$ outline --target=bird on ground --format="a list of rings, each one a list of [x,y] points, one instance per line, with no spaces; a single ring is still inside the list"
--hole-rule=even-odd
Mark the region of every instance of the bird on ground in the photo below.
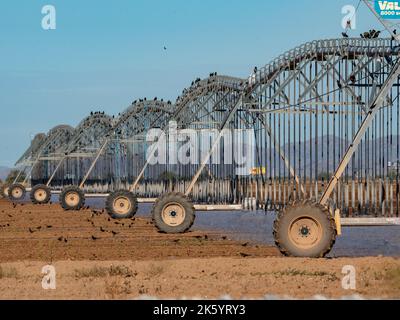
[[[343,39],[344,38],[349,38],[348,34],[346,32],[342,32]]]

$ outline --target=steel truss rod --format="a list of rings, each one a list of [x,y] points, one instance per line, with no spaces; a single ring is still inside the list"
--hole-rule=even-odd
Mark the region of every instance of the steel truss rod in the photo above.
[[[146,161],[142,169],[139,173],[134,182],[128,191],[132,192],[136,189],[145,172],[154,156],[154,152],[150,152],[150,158],[146,160]],[[183,106],[179,108],[177,112],[170,120],[174,120],[174,119],[178,118],[179,114],[180,114],[184,111],[184,107]],[[218,105],[224,101],[227,96],[233,92],[230,91],[224,95],[215,105],[217,106]],[[211,100],[213,95],[207,97],[206,101],[203,101],[199,107],[200,109],[204,106]],[[185,123],[184,121],[183,123],[187,124],[191,124],[191,123],[187,118]],[[168,124],[164,127],[164,132],[167,127],[168,129]],[[183,119],[179,119],[179,123],[182,123],[182,120]],[[197,118],[197,116],[194,117]]]
[[[330,64],[332,67],[336,67],[336,66],[340,61],[340,59],[336,60],[333,65],[330,61],[334,60],[335,57],[331,57],[331,60],[326,62],[321,68],[321,71],[315,76],[314,80],[312,80],[308,87],[307,86],[298,99],[299,103],[301,103],[304,98],[311,90],[315,90],[319,82],[328,74],[330,70],[328,67]],[[320,95],[317,97],[321,99]]]
[[[250,113],[277,114],[316,114],[347,115],[365,115],[365,112],[354,112],[350,110],[323,110],[308,108],[300,108],[291,110],[285,108],[281,109],[272,110],[260,109],[251,109],[247,111]],[[349,104],[343,103],[337,103],[336,106],[348,106],[350,107],[354,105],[350,103]],[[327,104],[321,104],[323,106],[329,106],[335,104],[334,102]],[[316,103],[310,103],[309,106],[321,105]]]
[[[128,119],[127,115],[126,117],[122,117],[118,119],[118,120],[110,130],[106,133],[106,137],[103,143],[96,153],[88,155],[86,158],[95,157],[91,164],[82,181],[78,187],[83,188],[84,185],[95,167],[96,164],[107,146],[111,141],[109,137],[115,129]],[[69,158],[74,156],[74,154],[66,154],[61,160],[56,167],[46,185],[49,186],[60,168],[65,159]],[[161,116],[154,120],[153,124],[157,122],[161,117]],[[76,154],[75,157],[82,157],[82,154]],[[78,141],[79,137],[74,140]],[[149,103],[155,103],[150,101],[149,101]]]
[[[53,171],[50,177],[47,181],[46,185],[49,186],[57,173],[66,159],[71,158],[90,158],[95,156],[99,153],[95,152],[91,153],[74,153],[76,146],[78,142],[82,137],[84,132],[83,125],[87,122],[93,121],[94,118],[90,119],[91,118],[87,118],[80,123],[75,131],[77,133],[64,149],[65,151],[63,155]],[[108,121],[112,124],[111,118],[107,116],[107,118],[103,115],[105,120],[103,121]],[[112,131],[113,128],[112,125],[110,130],[104,133],[106,137],[109,132]],[[93,151],[98,150],[97,147],[95,150],[93,147]],[[96,114],[95,117],[99,117]],[[104,122],[105,125],[108,122]],[[45,160],[43,157],[41,160]],[[51,160],[55,160],[54,158]],[[102,117],[102,115],[99,116]],[[104,131],[104,129],[101,130]]]
[[[15,179],[14,178],[13,184],[16,184],[19,179],[21,176],[25,171],[27,167],[28,166],[24,166],[21,170],[19,170],[18,174]]]
[[[26,176],[23,182],[23,184],[26,184],[34,169],[37,164],[39,163],[40,159],[46,148],[50,145],[51,141],[49,141],[44,145],[42,146],[38,153],[38,155],[37,157],[34,161],[30,169],[28,174]],[[57,138],[61,136],[62,133],[60,131],[56,136]],[[54,137],[53,140],[55,139]]]
[[[347,80],[343,79],[343,78],[336,68],[332,66],[331,69],[332,73],[336,74],[337,75],[339,79],[341,84],[345,87],[342,87],[345,89],[352,95],[355,100],[358,98],[354,91],[347,85],[346,86]]]
[[[274,148],[279,155],[283,161],[290,174],[294,178],[302,193],[304,195],[306,194],[304,186],[301,182],[300,178],[296,173],[295,169],[291,166],[290,162],[281,146],[277,140],[270,127],[264,120],[259,118],[264,126],[273,143]]]
[[[92,163],[89,169],[82,180],[79,186],[79,188],[81,188],[82,189],[87,180],[94,168],[101,155],[104,151],[106,147],[110,141],[111,140],[107,139],[105,141],[98,152],[96,157]]]
[[[55,169],[52,174],[48,180],[46,184],[47,187],[49,187],[56,174],[61,166],[65,159],[65,157],[61,159],[58,163]]]
[[[241,96],[234,106],[229,112],[222,124],[220,128],[220,131],[214,142],[212,146],[205,157],[204,158],[199,168],[193,178],[190,184],[186,190],[185,193],[186,196],[189,196],[192,191],[195,184],[199,178],[203,170],[207,164],[211,156],[214,152],[220,141],[224,133],[224,130],[232,119],[237,110],[238,110],[243,98],[243,96]]]
[[[177,119],[180,125],[184,125],[192,122],[194,118],[198,121],[200,121],[200,119],[198,117],[196,112],[193,111],[195,110],[190,110],[190,114],[189,111],[186,115],[186,111],[183,115],[185,117],[179,118]],[[205,107],[213,98],[213,94],[210,93],[212,92],[208,92],[208,96],[205,96],[206,100],[205,98],[204,101],[200,101],[200,104],[194,106],[190,106],[196,108],[197,110],[202,109],[206,109],[204,110],[208,111]]]
[[[310,81],[304,73],[302,70],[300,74],[304,79],[306,81],[301,81],[299,78],[299,80],[303,87],[306,89],[308,88],[307,85],[309,86],[311,82]],[[317,89],[315,86],[311,89],[314,92],[315,98],[317,101],[318,99],[321,104],[322,106],[325,102],[324,101],[319,94]],[[297,101],[300,103],[300,100]]]
[[[320,200],[320,205],[327,205],[328,201],[334,190],[339,180],[342,176],[347,166],[352,158],[365,134],[384,102],[395,81],[397,81],[400,74],[400,60],[399,58],[391,73],[386,80],[381,89],[379,93],[376,97],[371,103],[366,116],[348,149],[341,161],[324,192]]]

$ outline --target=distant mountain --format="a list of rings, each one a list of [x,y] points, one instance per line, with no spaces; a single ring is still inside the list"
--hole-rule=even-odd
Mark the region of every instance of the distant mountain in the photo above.
[[[351,142],[332,135],[320,137],[318,140],[314,139],[301,142],[297,144],[285,144],[282,149],[289,160],[291,165],[301,169],[301,175],[305,170],[308,177],[312,171],[314,175],[316,165],[319,174],[331,172],[336,168],[341,159],[340,154],[344,154]],[[400,136],[391,136],[365,141],[359,147],[354,157],[354,171],[359,171],[358,162],[362,161],[362,169],[364,170],[366,165],[366,161],[369,161],[368,166],[371,171],[373,167],[386,171],[390,164],[394,170],[400,161]],[[261,156],[263,163],[272,163],[272,173],[274,170],[274,160],[280,162],[275,165],[275,171],[279,171],[279,165],[282,173],[285,169],[285,166],[274,149],[267,149],[265,153]],[[350,161],[348,168],[349,174],[353,171],[352,167],[353,161]],[[365,156],[369,154],[369,158]]]
[[[2,166],[0,166],[0,178],[3,182],[6,179],[11,170],[10,168]]]

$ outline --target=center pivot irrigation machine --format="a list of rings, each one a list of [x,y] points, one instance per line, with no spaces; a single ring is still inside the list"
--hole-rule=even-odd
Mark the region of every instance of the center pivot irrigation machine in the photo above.
[[[152,213],[153,220],[160,232],[181,233],[188,231],[194,223],[196,209],[237,209],[279,211],[274,226],[274,235],[277,246],[287,256],[322,257],[330,251],[340,230],[342,217],[366,217],[399,218],[400,176],[400,47],[394,26],[379,17],[370,1],[364,1],[390,34],[390,38],[380,39],[376,37],[332,39],[309,42],[282,55],[263,68],[258,69],[246,80],[213,74],[207,79],[194,81],[173,104],[156,99],[135,101],[127,110],[115,118],[96,111],[75,129],[65,126],[56,127],[46,135],[40,134],[33,141],[31,146],[17,163],[22,169],[11,187],[1,190],[14,200],[22,199],[29,179],[31,183],[31,198],[34,203],[47,203],[52,193],[60,193],[60,204],[67,210],[82,209],[86,197],[107,196],[106,209],[115,220],[135,216],[138,201],[154,202]]]

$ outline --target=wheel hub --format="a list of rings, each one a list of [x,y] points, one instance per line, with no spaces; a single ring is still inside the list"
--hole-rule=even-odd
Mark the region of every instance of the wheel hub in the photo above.
[[[310,230],[307,226],[303,226],[300,230],[300,232],[301,236],[306,237],[310,235]]]
[[[310,217],[302,217],[293,221],[290,226],[289,231],[289,235],[292,241],[298,246],[304,249],[310,248],[316,245],[320,240],[322,236],[322,228],[320,224],[314,219]]]
[[[165,223],[170,226],[177,226],[183,223],[185,219],[186,215],[186,214],[185,210],[183,206],[177,203],[170,203],[166,205],[165,205],[162,211],[162,218]]]
[[[47,195],[45,191],[46,190],[40,189],[39,189],[35,192],[34,196],[36,200],[40,202],[45,200]]]
[[[22,197],[23,191],[22,192],[21,188],[15,188],[11,191],[13,192],[11,193],[14,199],[20,199],[18,198]]]
[[[132,206],[131,202],[128,198],[124,197],[120,197],[116,199],[115,199],[113,204],[114,210],[116,214],[120,214],[122,215],[126,214],[130,211]]]
[[[68,206],[73,207],[77,206],[79,204],[80,196],[75,192],[68,192],[66,196],[66,202]]]

